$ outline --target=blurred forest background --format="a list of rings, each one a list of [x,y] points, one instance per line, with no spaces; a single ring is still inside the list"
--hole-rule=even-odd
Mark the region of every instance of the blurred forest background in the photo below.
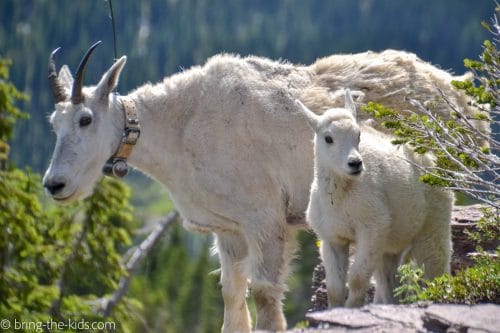
[[[479,23],[492,17],[495,1],[445,0],[341,0],[321,1],[285,0],[281,1],[259,0],[252,1],[236,0],[120,0],[113,3],[116,23],[118,56],[126,54],[129,59],[122,74],[118,91],[123,94],[147,81],[155,82],[184,68],[204,63],[208,57],[221,52],[247,54],[286,59],[295,63],[309,64],[317,58],[335,53],[351,53],[392,48],[414,52],[423,59],[457,74],[464,73],[463,58],[476,59],[481,52],[481,42],[489,36]],[[95,83],[113,62],[113,38],[108,2],[104,0],[1,0],[0,5],[0,58],[11,58],[10,79],[17,88],[29,96],[29,100],[17,102],[17,107],[29,114],[30,119],[17,121],[10,144],[10,162],[35,174],[43,174],[49,163],[55,139],[46,119],[53,109],[53,101],[47,85],[47,62],[50,51],[61,46],[57,59],[58,67],[65,63],[74,70],[86,49],[98,39],[104,42],[91,58],[86,75],[86,85]],[[176,226],[146,260],[132,282],[129,296],[135,303],[121,313],[134,312],[121,317],[133,331],[167,332],[211,332],[220,329],[222,317],[222,304],[217,272],[208,274],[218,268],[216,257],[210,256],[211,237],[187,233]],[[130,202],[134,210],[126,228],[132,241],[119,245],[121,250],[144,237],[157,218],[166,214],[172,209],[167,193],[157,184],[138,173],[134,173],[125,180],[132,187]],[[289,281],[290,288],[285,306],[290,326],[301,320],[308,307],[312,269],[318,261],[313,236],[305,232],[301,236],[302,248]],[[84,291],[98,296],[106,292],[89,284]]]

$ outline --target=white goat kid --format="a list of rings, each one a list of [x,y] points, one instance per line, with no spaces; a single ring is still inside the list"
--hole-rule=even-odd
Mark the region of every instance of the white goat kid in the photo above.
[[[45,188],[57,202],[68,202],[82,198],[90,194],[107,160],[120,149],[125,122],[124,103],[132,101],[141,125],[141,136],[128,158],[128,162],[165,185],[187,228],[215,233],[222,271],[221,282],[225,308],[223,330],[229,332],[246,332],[252,329],[245,298],[249,278],[257,310],[257,329],[284,330],[286,326],[281,304],[286,288],[285,282],[288,264],[293,254],[295,229],[305,225],[304,219],[313,173],[312,132],[297,110],[293,99],[299,98],[316,111],[338,104],[330,95],[344,86],[360,91],[372,100],[397,109],[413,109],[404,97],[409,96],[424,102],[435,98],[437,86],[468,112],[474,112],[466,103],[465,96],[453,90],[449,82],[453,79],[451,75],[404,52],[389,51],[379,54],[369,52],[355,55],[324,58],[310,66],[298,66],[256,57],[241,58],[233,55],[215,55],[202,67],[193,67],[154,85],[146,84],[125,96],[111,95],[127,57],[118,58],[96,86],[83,88],[83,70],[86,60],[79,66],[74,81],[66,65],[56,75],[52,54],[50,64],[49,79],[56,102],[55,110],[50,119],[57,136],[53,157],[44,179]],[[443,104],[437,109],[444,119],[449,117],[449,109]]]
[[[371,276],[375,273],[376,284],[375,303],[393,303],[393,290],[396,286],[395,274],[403,253],[410,249],[418,264],[424,264],[425,278],[431,278],[449,271],[451,237],[449,224],[453,197],[451,193],[419,182],[419,171],[406,160],[428,162],[426,157],[418,157],[407,147],[394,147],[389,138],[369,127],[358,126],[356,119],[356,108],[350,92],[345,90],[345,108],[330,109],[319,117],[297,100],[300,109],[315,132],[314,147],[315,172],[310,194],[310,200],[306,215],[310,224],[322,241],[320,250],[325,268],[329,305],[355,307],[363,305]],[[355,243],[354,261],[348,270],[349,247]],[[346,278],[349,286],[347,291]]]

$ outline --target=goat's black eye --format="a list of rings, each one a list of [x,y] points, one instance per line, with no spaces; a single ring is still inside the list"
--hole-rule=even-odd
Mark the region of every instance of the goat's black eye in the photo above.
[[[333,142],[333,140],[331,136],[325,136],[325,142],[328,144],[332,144]]]
[[[80,118],[79,122],[79,126],[81,127],[85,127],[91,124],[92,120],[92,117],[88,116],[84,116]]]

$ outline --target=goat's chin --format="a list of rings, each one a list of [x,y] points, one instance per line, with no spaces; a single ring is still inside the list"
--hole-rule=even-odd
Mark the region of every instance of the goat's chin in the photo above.
[[[59,196],[51,196],[54,201],[54,202],[60,205],[68,205],[77,201],[79,201],[87,198],[92,194],[92,190],[88,190],[82,189],[84,190],[76,190],[70,193],[70,194]]]
[[[364,168],[360,170],[354,170],[356,171],[350,170],[344,170],[343,174],[344,176],[345,177],[355,179],[360,177],[363,173]]]
[[[63,198],[56,197],[52,197],[52,198],[56,204],[63,206],[68,205],[78,200],[79,199],[74,197],[74,196],[71,196]]]
[[[354,178],[359,177],[361,175],[363,170],[357,170],[359,171],[354,171],[349,173],[349,177],[350,176]]]

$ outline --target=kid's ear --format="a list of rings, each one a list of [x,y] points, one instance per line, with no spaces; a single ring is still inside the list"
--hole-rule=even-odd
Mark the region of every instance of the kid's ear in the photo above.
[[[309,124],[315,131],[319,129],[320,116],[319,116],[313,112],[303,104],[300,100],[296,99],[295,102],[301,114],[305,117]]]
[[[95,92],[99,99],[103,100],[107,100],[108,96],[118,83],[119,76],[126,62],[127,58],[126,56],[123,56],[117,60],[103,76],[98,84],[96,88],[96,92]]]
[[[351,93],[349,89],[345,89],[345,108],[349,110],[350,110],[354,117],[355,119],[357,113],[356,106],[352,97]]]

